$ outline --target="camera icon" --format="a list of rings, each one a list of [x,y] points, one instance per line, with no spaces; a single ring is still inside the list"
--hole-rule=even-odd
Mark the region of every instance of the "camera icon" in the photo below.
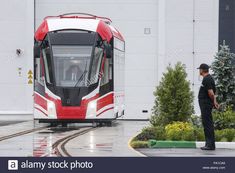
[[[18,160],[8,160],[8,170],[18,170]]]

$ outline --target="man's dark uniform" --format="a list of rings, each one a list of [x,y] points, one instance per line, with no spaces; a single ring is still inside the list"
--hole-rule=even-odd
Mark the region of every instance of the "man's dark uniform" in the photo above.
[[[215,84],[214,80],[210,74],[208,74],[208,75],[204,77],[200,88],[198,97],[199,101],[199,105],[201,110],[202,124],[203,124],[205,137],[206,143],[206,147],[216,148],[215,147],[215,142],[214,129],[214,125],[213,121],[212,114],[213,103],[208,94],[208,90],[212,89],[214,92],[215,93],[216,91]]]

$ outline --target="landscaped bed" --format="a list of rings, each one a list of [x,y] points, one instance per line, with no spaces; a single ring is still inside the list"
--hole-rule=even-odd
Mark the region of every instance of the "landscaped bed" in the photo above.
[[[196,148],[196,145],[197,141],[204,141],[204,136],[203,129],[199,127],[194,126],[192,123],[184,122],[174,122],[164,127],[158,127],[150,126],[143,129],[141,133],[140,133],[131,140],[130,145],[134,148]],[[215,137],[217,142],[231,142],[235,141],[235,129],[230,128],[226,128],[228,129],[215,130]]]
[[[130,145],[134,148],[196,148],[205,145],[204,132],[200,116],[194,115],[194,106],[193,102],[194,98],[194,94],[191,90],[190,81],[187,80],[186,66],[179,62],[174,67],[170,65],[167,68],[159,84],[154,92],[155,99],[154,106],[152,110],[152,115],[150,120],[151,126],[145,128],[136,136],[131,140]],[[222,68],[220,66],[226,55],[230,60],[235,58],[234,54],[231,54],[227,46],[223,45],[220,50],[216,55],[215,61],[212,66],[214,72],[213,77],[215,77],[217,88],[217,98],[220,104],[220,108],[216,110],[213,110],[213,116],[215,131],[216,146],[225,146],[229,148],[234,148],[235,134],[235,109],[234,102],[235,95],[234,74],[230,73],[234,70],[233,66]]]

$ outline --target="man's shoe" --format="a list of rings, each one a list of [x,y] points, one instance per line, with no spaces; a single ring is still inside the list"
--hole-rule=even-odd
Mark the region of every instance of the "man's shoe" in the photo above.
[[[215,147],[205,146],[200,148],[202,149],[200,150],[215,150]]]

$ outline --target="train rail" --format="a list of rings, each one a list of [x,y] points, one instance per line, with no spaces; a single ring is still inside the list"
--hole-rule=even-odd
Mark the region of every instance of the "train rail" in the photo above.
[[[0,141],[2,141],[7,140],[12,138],[21,136],[27,134],[42,130],[48,128],[46,125],[45,127],[41,127],[27,130],[12,134],[0,137]]]
[[[72,155],[66,150],[65,145],[71,140],[77,137],[87,133],[94,130],[98,128],[99,127],[89,127],[91,128],[87,128],[83,130],[72,134],[58,140],[52,145],[53,151],[54,149],[57,156],[66,157],[72,157]]]

